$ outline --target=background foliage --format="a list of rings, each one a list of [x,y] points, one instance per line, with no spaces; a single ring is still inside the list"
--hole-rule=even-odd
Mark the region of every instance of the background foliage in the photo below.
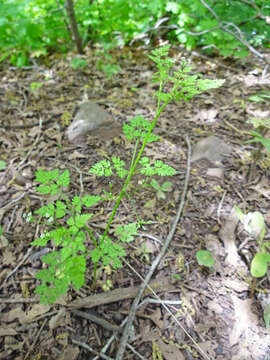
[[[226,29],[241,36],[253,46],[270,47],[270,1],[256,0],[206,0],[193,0],[189,1],[177,0],[173,1],[159,0],[152,1],[120,0],[76,0],[74,6],[80,34],[83,40],[84,45],[90,42],[102,44],[106,49],[111,46],[129,43],[134,37],[141,40],[147,38],[153,39],[161,34],[173,42],[182,43],[189,49],[200,47],[209,53],[215,51],[225,56],[232,55],[240,57],[247,55],[248,49],[230,34],[223,30]],[[9,59],[13,64],[20,66],[27,65],[30,57],[35,58],[57,51],[65,52],[73,46],[69,29],[64,0],[1,0],[0,5],[0,60]]]

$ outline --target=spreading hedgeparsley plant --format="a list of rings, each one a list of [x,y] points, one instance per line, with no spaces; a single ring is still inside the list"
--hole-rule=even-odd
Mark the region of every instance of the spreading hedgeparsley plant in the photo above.
[[[123,126],[123,131],[127,139],[134,142],[134,149],[132,158],[128,167],[120,157],[103,160],[95,164],[89,171],[97,176],[109,177],[116,176],[122,180],[122,187],[120,192],[116,197],[111,191],[103,196],[92,196],[88,195],[69,198],[65,190],[70,184],[70,174],[68,170],[61,171],[57,169],[51,171],[37,170],[35,181],[41,184],[35,189],[49,199],[47,203],[27,218],[33,221],[37,221],[44,225],[44,230],[40,237],[31,243],[31,245],[51,248],[50,252],[41,258],[44,265],[43,269],[37,273],[36,277],[40,282],[35,291],[40,297],[41,303],[52,303],[67,292],[70,285],[79,290],[85,283],[85,274],[88,262],[92,262],[94,267],[92,285],[96,285],[98,265],[111,266],[116,269],[122,266],[121,258],[127,255],[122,243],[132,241],[142,223],[142,222],[121,225],[114,231],[115,239],[108,235],[108,231],[115,216],[121,200],[124,195],[128,195],[128,186],[134,174],[139,173],[145,177],[144,185],[152,186],[162,199],[164,192],[169,191],[172,185],[167,182],[161,184],[153,177],[175,175],[177,171],[160,160],[152,161],[147,157],[143,157],[144,149],[148,142],[158,141],[158,136],[152,133],[156,123],[166,106],[173,101],[186,101],[205,90],[220,87],[224,80],[216,80],[202,79],[199,74],[190,74],[191,69],[184,60],[176,71],[175,60],[168,55],[169,45],[153,51],[149,57],[156,63],[157,71],[153,77],[153,81],[159,83],[159,88],[156,93],[157,101],[155,118],[150,122],[141,117],[136,117]],[[103,234],[97,234],[91,226],[91,219],[97,207],[107,200],[114,200],[115,204]],[[91,248],[86,248],[86,240],[93,242]]]

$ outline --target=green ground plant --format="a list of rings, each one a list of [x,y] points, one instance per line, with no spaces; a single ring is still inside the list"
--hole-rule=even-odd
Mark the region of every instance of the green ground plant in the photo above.
[[[6,169],[7,165],[6,161],[2,160],[0,160],[0,171]]]
[[[99,60],[98,60],[96,65],[99,70],[104,72],[109,79],[110,79],[115,75],[120,72],[121,68],[118,64],[114,63],[113,57],[109,54],[109,50],[113,48],[113,44],[108,44],[104,43],[103,46],[103,51],[97,51],[96,54],[98,56]]]
[[[37,191],[47,197],[48,203],[28,216],[29,221],[40,221],[44,227],[44,231],[39,238],[31,243],[35,246],[43,246],[50,245],[53,249],[40,259],[47,266],[37,273],[36,277],[41,282],[34,291],[39,294],[41,303],[52,303],[67,292],[70,285],[78,289],[85,284],[85,273],[89,261],[93,263],[93,279],[92,284],[95,288],[97,277],[97,270],[100,263],[105,266],[111,266],[116,269],[122,266],[121,258],[127,254],[122,244],[133,240],[142,222],[121,225],[115,232],[115,239],[108,235],[108,231],[119,207],[122,197],[128,194],[128,186],[134,174],[138,173],[150,180],[152,176],[163,175],[169,176],[176,173],[174,169],[159,160],[153,162],[148,158],[142,156],[145,147],[149,142],[158,140],[157,136],[153,134],[153,130],[161,114],[167,105],[173,101],[188,100],[205,90],[216,88],[222,85],[225,80],[218,80],[202,79],[201,74],[190,74],[191,67],[183,60],[178,69],[173,58],[169,57],[169,44],[159,49],[154,50],[149,56],[157,66],[157,71],[153,77],[153,81],[158,83],[159,87],[156,93],[157,100],[156,113],[152,123],[140,117],[133,119],[123,127],[123,131],[127,138],[135,142],[133,154],[129,167],[125,167],[124,161],[117,157],[100,161],[91,168],[90,172],[99,176],[111,176],[115,173],[123,182],[120,193],[116,196],[110,191],[103,196],[93,196],[87,195],[80,197],[76,195],[70,199],[63,190],[69,185],[70,175],[68,170],[61,171],[58,169],[50,171],[42,170],[37,170],[35,181],[41,184],[37,187]],[[90,207],[96,206],[107,200],[115,200],[115,204],[103,234],[95,234],[90,222],[94,212]],[[93,246],[89,250],[85,245],[86,241],[91,240]]]
[[[263,214],[259,211],[251,212],[244,214],[240,208],[235,205],[235,210],[237,215],[239,219],[243,225],[246,232],[250,235],[251,239],[255,239],[258,244],[258,250],[255,254],[251,262],[250,269],[251,274],[254,279],[262,277],[266,275],[269,262],[270,264],[270,241],[265,241],[264,239],[266,232],[266,227]],[[270,319],[270,303],[264,307],[263,312],[263,316],[265,323],[267,329],[269,327]]]
[[[262,213],[257,211],[253,212],[249,212],[248,214],[244,214],[241,209],[237,206],[235,206],[236,213],[239,219],[244,226],[245,231],[247,231],[251,238],[256,240],[258,244],[258,250],[254,256],[251,262],[250,272],[252,276],[256,278],[264,276],[267,272],[268,262],[270,262],[270,242],[264,240],[266,229],[264,218]]]
[[[206,250],[200,250],[196,252],[196,257],[197,261],[200,266],[211,267],[213,267],[215,262],[215,261],[210,251]]]
[[[270,139],[266,137],[267,132],[269,132],[270,128],[270,118],[261,118],[255,117],[257,118],[249,118],[247,122],[253,125],[253,126],[255,130],[251,130],[250,133],[253,137],[253,139],[247,141],[247,143],[252,143],[254,142],[259,144],[257,151],[255,155],[255,160],[259,159],[261,156],[261,152],[264,146],[268,153],[270,153]],[[270,91],[262,91],[258,93],[253,95],[248,98],[249,101],[258,102],[269,102],[270,100]]]
[[[37,100],[39,97],[40,89],[42,88],[43,84],[42,82],[31,82],[30,85],[30,91]]]
[[[256,143],[256,147],[251,153],[253,162],[252,163],[249,176],[249,181],[255,178],[256,166],[261,159],[262,159],[264,154],[263,151],[265,149],[268,155],[268,159],[264,162],[264,167],[270,167],[269,163],[270,159],[270,140],[268,134],[270,130],[270,118],[263,118],[255,117],[253,118],[249,118],[247,122],[253,125],[254,129],[250,131],[250,134],[253,138],[245,142],[248,143]],[[248,100],[255,102],[265,102],[269,101],[270,97],[270,91],[262,91],[256,94],[249,97]]]
[[[254,159],[257,160],[261,158],[261,154],[263,147],[267,150],[268,153],[270,153],[270,139],[266,137],[267,132],[269,132],[270,128],[270,118],[265,119],[255,118],[250,118],[247,122],[252,124],[256,130],[251,130],[250,133],[253,137],[253,139],[247,141],[247,143],[257,143],[261,146],[258,146],[256,154],[256,157],[254,153]]]
[[[71,60],[71,67],[75,70],[81,70],[87,67],[88,66],[88,62],[85,60],[79,57],[76,57]]]
[[[270,241],[264,241],[265,234],[266,232],[266,228],[263,215],[257,211],[244,214],[238,206],[234,206],[237,215],[239,219],[244,226],[245,231],[247,231],[251,238],[256,240],[258,244],[258,250],[254,256],[251,262],[250,271],[252,276],[256,278],[264,276],[267,272],[268,264],[270,261]],[[201,250],[196,253],[196,257],[199,264],[204,266],[211,267],[214,265],[214,259],[210,251],[206,250]]]

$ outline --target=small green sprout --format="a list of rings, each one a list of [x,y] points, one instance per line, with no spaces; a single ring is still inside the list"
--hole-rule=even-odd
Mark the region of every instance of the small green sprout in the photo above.
[[[245,229],[251,237],[257,240],[259,248],[259,250],[252,259],[251,264],[250,271],[252,276],[256,278],[264,276],[266,274],[269,262],[270,264],[270,254],[268,250],[268,246],[269,246],[268,242],[263,241],[266,232],[266,228],[264,218],[262,214],[258,211],[252,212],[247,213],[249,214],[244,214],[240,208],[235,205],[234,208],[239,219],[243,225]]]
[[[160,199],[165,200],[166,198],[166,194],[164,193],[172,191],[172,183],[168,181],[165,182],[160,185],[155,179],[152,179],[150,184],[156,191],[157,198]]]
[[[74,70],[83,69],[88,65],[88,62],[85,60],[79,57],[75,58],[73,58],[71,62],[71,66]]]
[[[199,265],[209,267],[213,267],[215,262],[215,261],[211,253],[207,250],[199,250],[198,252],[197,250],[196,257]]]
[[[4,160],[0,160],[0,171],[5,170],[7,166],[6,162]]]

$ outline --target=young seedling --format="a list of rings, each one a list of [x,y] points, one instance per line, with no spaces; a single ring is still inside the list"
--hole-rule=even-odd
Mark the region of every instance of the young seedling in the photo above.
[[[7,165],[6,161],[2,160],[0,160],[0,171],[5,170],[7,166]]]
[[[130,164],[126,169],[124,161],[117,157],[103,160],[93,166],[90,170],[92,174],[109,177],[115,175],[121,179],[123,183],[103,234],[95,234],[90,222],[95,211],[90,208],[108,200],[113,201],[116,197],[110,192],[102,196],[94,196],[86,195],[81,197],[75,196],[70,199],[62,189],[69,186],[70,176],[68,169],[61,172],[57,169],[51,171],[37,170],[35,181],[41,184],[37,189],[38,192],[48,197],[48,203],[35,211],[35,215],[40,217],[40,222],[48,229],[37,239],[31,243],[36,246],[44,246],[48,245],[53,249],[41,259],[47,266],[35,275],[41,282],[36,289],[36,293],[40,294],[40,300],[44,303],[52,303],[59,297],[67,292],[69,286],[72,285],[77,289],[84,285],[86,268],[89,260],[93,262],[93,288],[97,280],[97,268],[100,263],[104,266],[111,266],[116,269],[122,266],[121,258],[127,254],[121,243],[132,241],[143,222],[121,225],[115,232],[115,238],[108,236],[108,231],[117,211],[119,205],[123,196],[128,194],[128,186],[134,174],[139,174],[150,180],[154,176],[170,176],[176,174],[176,170],[160,160],[152,161],[148,158],[142,156],[145,147],[149,142],[158,140],[157,136],[152,133],[156,123],[166,106],[172,101],[188,100],[205,90],[220,87],[225,80],[216,80],[202,79],[199,74],[189,74],[191,69],[183,60],[179,69],[174,71],[175,61],[168,56],[169,45],[153,51],[150,57],[156,64],[158,70],[153,77],[154,82],[159,82],[159,88],[156,93],[157,99],[156,115],[151,123],[140,117],[132,118],[129,124],[124,125],[123,132],[129,140],[135,142],[134,149]],[[86,240],[91,240],[93,245],[92,250],[85,247]],[[29,220],[35,221],[32,215]],[[168,189],[167,184],[162,190]]]
[[[96,64],[98,69],[106,74],[107,78],[110,79],[115,75],[121,70],[121,68],[118,64],[114,64],[113,59],[114,58],[110,55],[109,50],[113,48],[114,44],[116,47],[116,44],[111,43],[109,44],[103,44],[103,50],[98,51],[96,54],[99,58],[99,59]]]
[[[255,176],[255,167],[258,162],[262,157],[263,147],[270,155],[270,141],[269,136],[267,139],[267,134],[270,130],[270,118],[264,118],[266,119],[258,118],[250,118],[247,122],[253,125],[255,130],[250,130],[250,134],[253,138],[245,142],[248,143],[256,143],[257,145],[255,151],[252,152],[253,162],[251,168],[249,177],[248,181],[252,181]],[[262,102],[266,101],[270,99],[270,92],[265,91],[254,95],[250,97],[249,96],[249,100],[258,102]]]
[[[32,94],[33,94],[36,99],[39,98],[39,88],[40,90],[43,85],[43,83],[39,82],[32,82],[30,85],[30,90]]]
[[[253,95],[248,98],[248,100],[255,102],[265,102],[270,100],[270,91],[261,91],[260,93]]]
[[[88,62],[86,60],[79,57],[75,58],[74,57],[71,61],[71,67],[75,70],[83,70],[88,64]]]
[[[251,143],[254,142],[259,143],[258,152],[258,153],[255,160],[257,160],[262,157],[261,156],[261,152],[264,146],[269,153],[270,153],[270,139],[265,137],[267,133],[270,129],[270,118],[264,119],[254,118],[250,118],[247,122],[252,124],[256,130],[257,131],[251,130],[250,133],[254,138],[252,139],[247,141],[247,143]]]
[[[264,276],[267,272],[268,262],[270,262],[270,242],[266,241],[263,241],[266,232],[266,228],[263,215],[259,211],[251,212],[247,213],[249,214],[244,214],[241,209],[237,206],[235,206],[236,213],[244,228],[253,239],[257,240],[259,249],[253,258],[251,262],[250,272],[252,276],[256,278]]]
[[[266,228],[263,215],[259,211],[251,212],[247,213],[249,214],[244,214],[241,209],[237,206],[235,206],[236,213],[239,219],[244,226],[244,228],[252,238],[257,240],[259,249],[254,256],[251,262],[250,269],[251,275],[254,277],[253,286],[251,289],[253,293],[256,283],[256,279],[265,275],[267,271],[268,265],[270,262],[270,241],[264,241],[265,234],[266,232]],[[263,315],[266,327],[269,328],[270,316],[270,303],[264,307]]]
[[[166,194],[164,193],[172,191],[172,183],[168,181],[164,182],[160,185],[155,179],[152,179],[150,183],[150,184],[156,191],[156,195],[158,199],[166,200]]]
[[[196,252],[196,256],[198,264],[202,266],[209,267],[213,267],[215,262],[215,261],[210,251],[206,250],[200,250]]]

